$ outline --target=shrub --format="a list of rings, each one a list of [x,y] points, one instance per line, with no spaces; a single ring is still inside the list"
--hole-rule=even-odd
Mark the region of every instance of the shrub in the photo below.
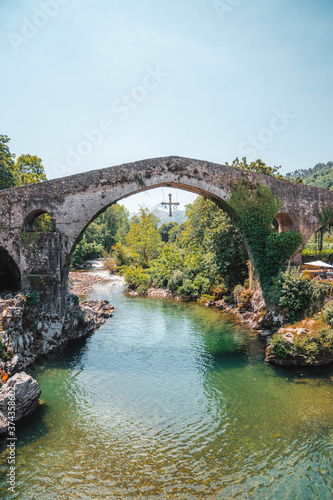
[[[215,301],[215,297],[211,295],[207,294],[202,294],[202,296],[196,300],[202,305],[204,305],[208,302],[213,302]]]
[[[233,295],[234,299],[237,304],[238,305],[240,301],[240,297],[242,292],[243,292],[243,288],[240,284],[236,286],[233,291]]]
[[[321,351],[321,345],[320,338],[309,336],[302,336],[300,337],[296,337],[292,346],[292,352],[294,355],[298,355],[304,358],[309,363],[313,361],[315,357],[319,355]]]
[[[180,296],[188,298],[192,300],[196,300],[198,298],[199,294],[198,290],[196,288],[191,280],[187,279],[185,279],[182,285],[178,288],[177,292],[178,292]]]
[[[134,261],[134,257],[133,256],[126,246],[124,246],[119,240],[111,249],[114,260],[115,259],[117,267],[118,266],[126,266],[133,262]]]
[[[290,349],[291,345],[289,341],[288,343],[283,337],[282,334],[276,334],[271,337],[270,342],[270,352],[275,355],[280,357],[285,358],[290,354]]]
[[[213,295],[215,300],[218,300],[223,298],[227,292],[227,288],[223,285],[225,284],[220,284],[212,286],[209,292],[212,296]]]
[[[144,293],[149,287],[149,278],[141,266],[136,268],[123,266],[121,269],[121,274],[123,275],[126,282],[129,288],[133,290],[137,288],[140,293]]]
[[[333,352],[333,331],[329,328],[321,328],[317,331],[313,331],[309,333],[305,331],[299,335],[295,335],[293,342],[290,342],[281,335],[283,334],[277,334],[273,335],[270,341],[270,352],[275,355],[285,358],[289,355],[293,357],[298,356],[304,358],[307,363],[312,363],[315,359],[317,357],[331,356]]]
[[[331,284],[327,282],[318,282],[314,280],[309,280],[307,275],[299,275],[299,268],[288,268],[286,271],[280,274],[275,281],[273,292],[275,293],[274,299],[279,308],[287,310],[289,314],[289,321],[295,322],[303,318],[307,315],[311,317],[320,310],[323,306],[325,298],[329,296],[332,290]]]
[[[105,267],[111,274],[115,274],[117,270],[117,266],[116,261],[113,257],[105,256],[103,262],[103,263]]]
[[[209,294],[209,291],[211,287],[211,283],[209,279],[206,277],[200,274],[198,275],[197,275],[193,281],[193,284],[194,286],[197,290],[199,294]]]
[[[249,306],[249,302],[253,294],[253,293],[250,289],[242,287],[241,285],[237,285],[234,290],[233,293],[234,299],[237,305],[239,306],[247,303]]]
[[[305,280],[312,280],[313,278],[312,274],[307,270],[304,270],[301,275],[302,279]]]
[[[331,301],[327,303],[322,312],[323,317],[327,324],[333,327],[333,301]]]
[[[170,277],[167,283],[168,289],[173,292],[176,292],[178,288],[182,286],[184,281],[186,277],[182,271],[177,270],[172,272]]]

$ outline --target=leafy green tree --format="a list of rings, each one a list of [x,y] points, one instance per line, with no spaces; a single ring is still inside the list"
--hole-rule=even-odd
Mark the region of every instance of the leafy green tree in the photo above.
[[[288,173],[286,175],[286,179],[295,181],[297,179],[301,179],[305,184],[316,187],[326,189],[333,190],[333,162],[329,161],[327,164],[323,163],[318,163],[312,168],[295,170],[294,172]]]
[[[142,208],[141,206],[138,216],[133,217],[130,227],[130,230],[125,239],[127,247],[138,255],[138,264],[144,267],[149,267],[149,263],[160,255],[162,244],[162,242],[160,234],[156,227],[156,217],[151,213],[150,213],[148,208]]]
[[[248,277],[248,265],[249,257],[242,237],[237,229],[231,221],[229,216],[219,209],[211,224],[206,231],[206,245],[207,249],[211,249],[213,256],[211,267],[216,270],[216,274],[221,277],[221,281],[223,281],[228,288],[232,290],[237,284],[243,284]]]
[[[15,182],[16,186],[26,185],[41,182],[47,180],[41,158],[28,154],[24,154],[18,157],[14,165],[13,172],[15,178]]]
[[[102,229],[101,233],[102,237],[102,243],[106,251],[110,252],[111,248],[119,241],[123,243],[125,242],[125,237],[129,230],[130,225],[129,218],[129,213],[127,209],[122,205],[115,204],[110,207],[102,214],[99,217],[96,222],[101,225]]]
[[[9,149],[8,144],[10,140],[7,135],[0,135],[0,190],[3,189],[10,188],[15,186],[15,178],[13,173],[14,161],[15,155],[11,154]]]
[[[229,216],[214,203],[199,196],[193,203],[187,207],[187,221],[184,223],[185,229],[182,233],[181,241],[182,245],[190,248],[192,253],[202,252],[202,268],[200,272],[211,278],[212,282],[216,282],[223,281],[231,289],[239,283],[243,283],[248,276],[248,271],[247,262],[249,258],[242,236],[231,221]]]
[[[50,215],[46,213],[44,213],[35,219],[34,224],[34,231],[39,232],[53,232],[55,228],[54,229],[54,224],[52,219]]]

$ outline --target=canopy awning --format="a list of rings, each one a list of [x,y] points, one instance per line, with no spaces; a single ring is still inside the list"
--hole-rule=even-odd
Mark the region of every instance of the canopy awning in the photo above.
[[[322,261],[312,261],[314,262],[310,262],[304,263],[302,267],[307,267],[307,266],[311,267],[322,268],[332,268],[333,270],[333,265],[327,263]]]

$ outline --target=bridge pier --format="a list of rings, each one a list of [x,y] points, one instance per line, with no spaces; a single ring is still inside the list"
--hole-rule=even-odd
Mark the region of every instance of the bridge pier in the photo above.
[[[64,302],[62,277],[61,252],[61,234],[57,232],[46,233],[32,232],[30,233],[22,233],[20,236],[20,259],[22,290],[26,290],[31,293],[38,292],[38,299],[48,313],[58,315],[61,319],[64,309]]]

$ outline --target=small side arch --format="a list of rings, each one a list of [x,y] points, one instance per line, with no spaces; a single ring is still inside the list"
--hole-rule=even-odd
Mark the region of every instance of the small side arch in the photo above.
[[[281,212],[276,215],[275,219],[277,220],[278,224],[278,233],[290,231],[294,229],[295,229],[295,223],[293,218],[289,213],[285,212]]]
[[[21,288],[21,274],[18,266],[14,260],[6,249],[0,246],[0,292],[18,292]]]
[[[25,219],[23,227],[23,232],[56,232],[56,225],[53,217],[46,211],[42,209],[38,209],[31,212]]]

